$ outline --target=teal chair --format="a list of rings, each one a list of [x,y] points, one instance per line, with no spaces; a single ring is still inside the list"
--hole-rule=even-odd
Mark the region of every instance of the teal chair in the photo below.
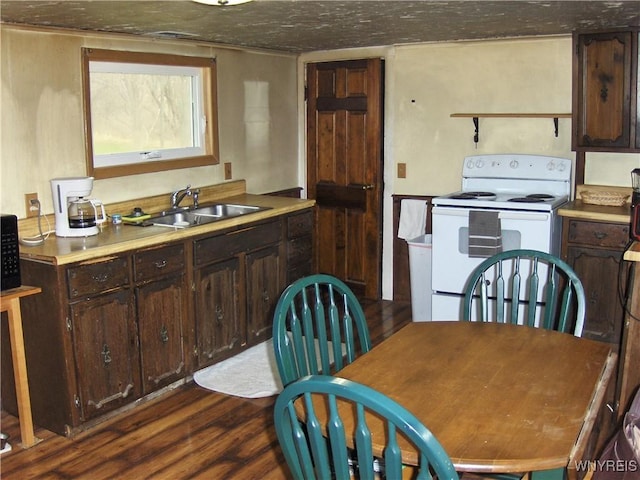
[[[506,251],[495,255],[482,262],[474,271],[468,281],[465,293],[463,320],[470,320],[474,317],[481,322],[493,321],[505,323],[522,324],[570,333],[578,337],[582,335],[585,313],[585,295],[583,285],[572,268],[564,261],[550,254],[534,250],[519,249]],[[543,310],[541,303],[536,301],[537,297],[544,302]]]
[[[370,480],[375,478],[400,479],[409,477],[408,473],[419,479],[431,479],[437,476],[438,480],[459,480],[458,476],[448,455],[433,434],[409,411],[385,395],[364,385],[348,380],[324,375],[304,377],[286,386],[275,402],[274,417],[277,436],[293,479],[298,480],[353,479]],[[375,420],[385,422],[386,444],[380,458],[373,452],[370,426],[373,415]],[[407,439],[419,461],[416,468],[405,468],[402,463],[402,452],[398,439],[400,434]],[[357,418],[354,431],[347,431],[345,421],[347,414],[350,419]],[[294,405],[297,401],[300,414],[300,421]]]
[[[316,274],[298,280],[288,286],[282,294],[275,308],[273,327],[273,341],[276,361],[283,386],[303,376],[322,373],[328,375],[340,370],[346,365],[354,361],[356,357],[371,350],[371,342],[368,328],[362,307],[352,291],[344,282],[332,276],[324,274]]]

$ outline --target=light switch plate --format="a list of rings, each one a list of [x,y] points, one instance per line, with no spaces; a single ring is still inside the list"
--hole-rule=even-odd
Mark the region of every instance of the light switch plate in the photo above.
[[[397,177],[400,178],[406,178],[406,163],[398,163],[397,168]]]
[[[230,162],[226,162],[228,163],[224,163],[224,176],[225,180],[229,180],[232,179],[232,166]]]

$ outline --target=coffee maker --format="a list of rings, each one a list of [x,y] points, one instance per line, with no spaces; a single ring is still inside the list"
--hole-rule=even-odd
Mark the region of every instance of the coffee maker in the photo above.
[[[630,230],[631,238],[637,241],[640,241],[640,168],[637,168],[631,171],[632,183],[632,192],[631,215],[631,226]]]
[[[94,199],[86,198],[91,194],[94,177],[65,177],[51,180],[51,184],[55,214],[55,232],[58,237],[83,237],[95,235],[99,233],[98,225],[106,220],[103,203]]]

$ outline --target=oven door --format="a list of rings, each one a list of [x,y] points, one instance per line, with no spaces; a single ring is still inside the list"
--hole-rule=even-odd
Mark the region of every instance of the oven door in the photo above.
[[[463,295],[465,290],[468,277],[485,258],[468,257],[469,208],[441,207],[433,207],[432,288],[434,292]],[[554,249],[553,232],[554,228],[552,219],[554,215],[550,212],[536,212],[501,210],[499,214],[501,225],[503,250],[524,249],[532,249],[552,253]]]

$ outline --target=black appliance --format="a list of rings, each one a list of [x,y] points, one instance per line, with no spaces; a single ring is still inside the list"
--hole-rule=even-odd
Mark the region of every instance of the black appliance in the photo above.
[[[1,290],[7,290],[21,286],[19,250],[18,230],[17,217],[14,215],[1,214],[0,234],[1,240]]]

